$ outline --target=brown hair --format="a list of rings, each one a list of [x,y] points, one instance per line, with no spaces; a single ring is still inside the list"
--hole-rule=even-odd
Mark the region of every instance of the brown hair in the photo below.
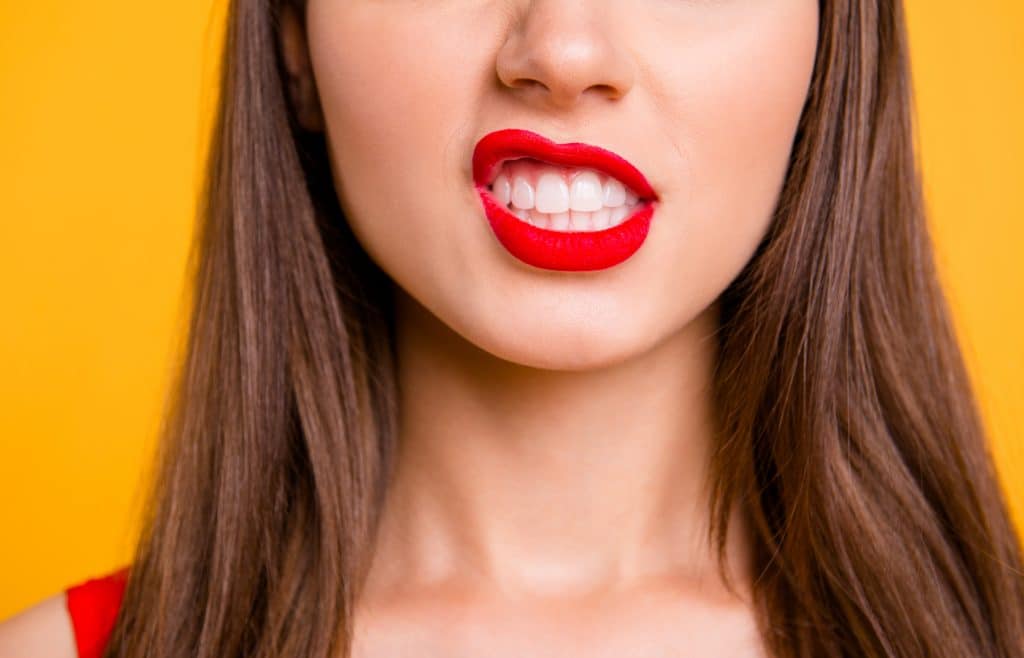
[[[789,171],[772,226],[750,263],[723,294],[716,396],[722,431],[713,462],[710,541],[723,552],[729,509],[741,504],[753,521],[757,566],[754,590],[764,639],[774,656],[1024,657],[1024,578],[1019,540],[1009,519],[933,264],[915,155],[907,42],[900,0],[822,0],[818,50],[810,93],[795,137]],[[220,96],[190,269],[195,284],[184,358],[165,419],[146,515],[123,603],[106,657],[348,656],[353,610],[368,563],[397,437],[390,280],[369,259],[348,228],[331,183],[324,136],[302,132],[288,99],[277,31],[284,1],[233,0],[229,8]]]

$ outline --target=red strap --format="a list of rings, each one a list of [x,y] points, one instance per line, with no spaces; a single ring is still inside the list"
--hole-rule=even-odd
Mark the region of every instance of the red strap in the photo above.
[[[129,565],[97,578],[89,579],[66,588],[66,604],[73,626],[79,658],[100,658],[111,634],[121,603],[127,581]]]

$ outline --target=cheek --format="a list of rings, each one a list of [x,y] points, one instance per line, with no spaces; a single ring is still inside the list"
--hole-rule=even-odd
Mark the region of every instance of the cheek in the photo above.
[[[371,256],[388,270],[417,262],[416,253],[435,253],[447,249],[442,223],[421,220],[420,207],[443,214],[443,203],[469,196],[468,167],[451,143],[464,122],[459,120],[477,105],[473,65],[487,61],[485,44],[467,44],[468,35],[481,33],[468,28],[479,20],[472,12],[461,10],[447,20],[439,20],[437,8],[413,2],[338,1],[312,2],[309,17],[309,49],[327,128],[327,138],[338,196],[354,232]],[[452,173],[466,168],[465,181]],[[480,54],[467,59],[466,50]]]
[[[706,22],[688,21],[683,35],[663,36],[664,43],[680,43],[673,61],[652,72],[665,113],[673,117],[664,129],[675,132],[665,140],[676,144],[677,182],[669,201],[671,222],[663,222],[660,228],[673,234],[661,243],[684,245],[685,257],[679,260],[677,275],[694,296],[708,303],[741,271],[766,231],[783,183],[799,117],[807,95],[815,57],[818,28],[817,3],[811,0],[778,0],[753,3],[724,1],[722,11],[708,14]]]

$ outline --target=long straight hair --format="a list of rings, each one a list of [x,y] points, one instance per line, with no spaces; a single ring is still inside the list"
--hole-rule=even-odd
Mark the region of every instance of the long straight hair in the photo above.
[[[914,145],[913,108],[903,10],[900,0],[822,0],[818,50],[809,94],[796,133],[786,180],[769,230],[751,261],[723,294],[714,400],[721,431],[712,460],[709,543],[723,559],[729,512],[739,505],[752,519],[756,562],[754,595],[762,636],[772,656],[1023,657],[1024,653],[1024,576],[1019,539],[1011,522],[933,263]],[[190,265],[191,315],[178,374],[166,410],[141,533],[123,602],[105,655],[137,658],[334,657],[351,654],[354,608],[368,567],[384,493],[390,480],[397,437],[391,280],[369,260],[348,228],[333,187],[324,136],[302,132],[287,94],[278,30],[283,2],[294,2],[304,16],[304,0],[233,0],[229,6],[219,98]]]

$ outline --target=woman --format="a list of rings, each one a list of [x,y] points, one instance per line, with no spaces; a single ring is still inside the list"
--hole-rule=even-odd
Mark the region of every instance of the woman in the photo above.
[[[167,423],[145,528],[131,568],[74,587],[5,625],[3,647],[40,642],[51,655],[160,656],[907,656],[1024,656],[1022,562],[933,267],[912,146],[912,111],[902,7],[896,0],[664,2],[235,0],[230,10],[221,99],[195,253],[194,305],[186,357]]]

